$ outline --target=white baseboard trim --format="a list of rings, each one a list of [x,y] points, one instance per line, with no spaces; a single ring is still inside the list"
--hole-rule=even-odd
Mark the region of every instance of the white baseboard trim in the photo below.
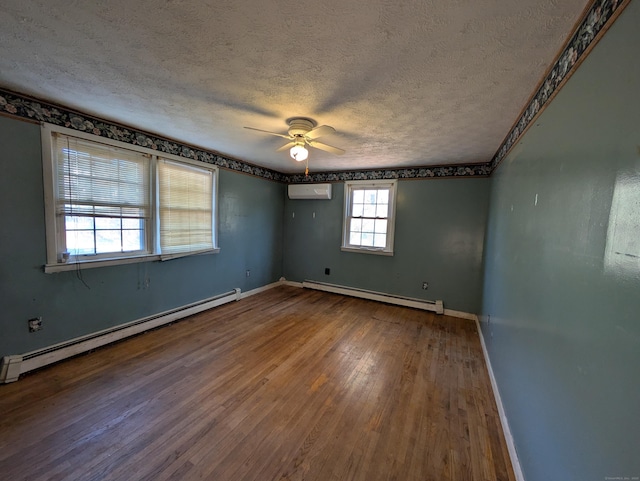
[[[0,383],[9,383],[17,380],[21,374],[31,371],[62,360],[97,348],[186,317],[221,305],[230,302],[240,300],[242,296],[240,288],[236,288],[232,291],[151,316],[113,327],[20,355],[5,356],[1,359],[0,368]],[[251,290],[244,295],[251,295]]]
[[[444,315],[468,320],[475,321],[477,318],[476,314],[464,312],[465,311],[460,311],[448,309],[444,309]]]
[[[280,282],[281,282],[282,285],[293,287],[303,288],[303,283],[299,282],[291,281],[285,280],[287,279],[282,278]]]
[[[504,436],[507,446],[512,467],[517,481],[525,481],[517,453],[514,441],[509,425],[505,410],[502,402],[497,383],[492,367],[488,352],[478,317],[475,315],[475,321],[482,348],[483,354],[489,375],[494,396],[497,407]]]
[[[240,299],[244,299],[251,296],[258,294],[279,286],[284,282],[280,281],[277,281],[270,284],[263,286],[244,292],[240,295]]]

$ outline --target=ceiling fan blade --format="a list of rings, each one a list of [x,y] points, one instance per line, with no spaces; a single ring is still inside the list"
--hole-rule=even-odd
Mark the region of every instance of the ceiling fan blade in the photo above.
[[[286,135],[269,131],[264,130],[255,128],[247,127],[243,127],[246,129],[252,130],[268,134],[288,139],[292,138],[288,135]]]
[[[309,139],[315,139],[328,134],[335,133],[336,131],[332,126],[323,125],[315,128],[306,133],[305,136]]]
[[[276,152],[279,152],[287,150],[297,144],[294,142],[290,142],[288,143],[277,149],[276,148]]]
[[[336,155],[341,155],[345,153],[345,150],[335,147],[319,142],[313,141],[309,141],[308,144],[312,147],[332,153]]]

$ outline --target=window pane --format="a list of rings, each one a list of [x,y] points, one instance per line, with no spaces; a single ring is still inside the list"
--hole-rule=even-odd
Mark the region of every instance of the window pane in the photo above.
[[[375,220],[375,233],[380,234],[386,234],[387,230],[387,220],[385,219],[379,219]]]
[[[389,189],[379,189],[378,192],[377,202],[380,204],[388,204],[389,202]]]
[[[361,232],[362,228],[362,219],[352,219],[351,221],[350,232]]]
[[[136,251],[144,249],[143,234],[141,230],[124,230],[122,233],[122,251]]]
[[[362,222],[362,232],[364,232],[373,233],[374,231],[375,221],[372,219],[363,219]]]
[[[93,230],[89,231],[68,231],[66,234],[66,246],[68,251],[73,255],[88,255],[95,254],[94,237]]]
[[[376,210],[376,216],[385,218],[388,217],[388,204],[378,204]]]
[[[354,190],[353,193],[353,203],[358,203],[362,204],[364,201],[364,191],[362,190]]]
[[[374,235],[369,233],[363,233],[362,236],[362,240],[361,245],[364,246],[372,247],[374,245],[373,240],[374,242]]]
[[[352,245],[358,245],[359,247],[361,240],[361,234],[358,232],[351,232],[350,234],[350,238],[349,243]]]
[[[374,246],[377,247],[384,248],[386,245],[386,234],[375,234],[374,237]]]
[[[372,205],[376,204],[377,194],[377,190],[366,190],[363,192],[365,192],[364,196],[365,200],[364,199],[365,204],[372,204]]]
[[[137,219],[123,218],[122,221],[122,228],[125,229],[142,229],[144,228],[143,221],[142,219]]]
[[[65,229],[69,230],[88,229],[93,230],[94,226],[94,220],[92,217],[70,216],[65,216]]]
[[[352,216],[355,217],[361,217],[363,216],[364,206],[363,204],[354,204],[353,207],[352,212]]]
[[[96,253],[122,252],[121,234],[121,230],[100,230],[96,232]]]
[[[95,229],[120,229],[121,225],[121,221],[120,218],[107,218],[99,217],[95,219]]]
[[[375,217],[376,215],[376,207],[375,205],[365,204],[364,209],[364,217]]]

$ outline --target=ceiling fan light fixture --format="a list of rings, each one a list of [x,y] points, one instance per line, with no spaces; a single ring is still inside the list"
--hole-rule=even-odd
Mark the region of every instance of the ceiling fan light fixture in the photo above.
[[[322,125],[318,126],[316,121],[312,119],[301,117],[294,117],[287,120],[289,128],[286,134],[268,131],[251,127],[244,127],[248,129],[287,139],[287,143],[276,150],[276,152],[282,152],[289,150],[291,158],[299,162],[306,161],[305,175],[308,175],[308,160],[309,152],[307,146],[322,150],[337,155],[345,154],[345,150],[318,141],[317,139],[324,136],[337,132],[333,127],[326,125]]]
[[[307,159],[309,153],[308,150],[302,145],[298,144],[293,146],[290,150],[290,155],[294,160],[299,161],[303,161]]]

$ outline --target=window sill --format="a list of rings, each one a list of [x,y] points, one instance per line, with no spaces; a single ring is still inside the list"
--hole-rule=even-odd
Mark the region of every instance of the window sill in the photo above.
[[[81,269],[82,270],[93,268],[104,267],[145,262],[158,261],[163,260],[161,255],[154,254],[152,255],[146,255],[118,258],[106,258],[76,262],[49,264],[44,265],[44,272],[48,274]],[[220,252],[220,248],[214,248],[214,249],[201,252],[192,253],[181,255],[180,257],[195,255],[211,254]]]
[[[348,247],[342,246],[341,251],[348,252],[379,255],[388,256],[394,256],[393,251],[389,251],[382,249],[377,248],[355,247]]]

